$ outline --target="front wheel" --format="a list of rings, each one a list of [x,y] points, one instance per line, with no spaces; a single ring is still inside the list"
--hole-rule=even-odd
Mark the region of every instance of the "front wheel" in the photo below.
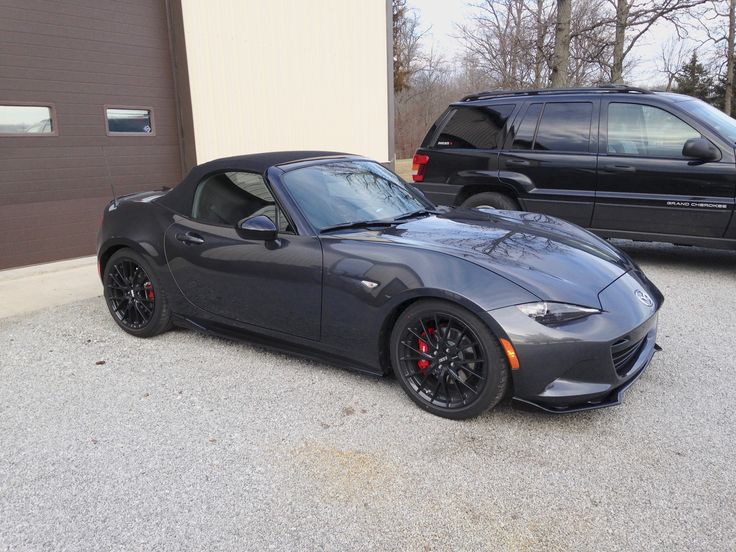
[[[150,337],[161,333],[171,328],[171,312],[162,286],[150,264],[143,256],[130,249],[125,248],[115,252],[105,265],[103,278],[104,296],[109,310],[116,323],[129,334],[139,337]]]
[[[488,327],[479,318],[463,308],[443,301],[433,300],[424,300],[413,304],[400,315],[394,326],[391,337],[391,358],[394,371],[402,387],[412,400],[421,407],[438,416],[455,419],[464,419],[476,416],[494,407],[504,396],[508,383],[508,366],[497,340]]]

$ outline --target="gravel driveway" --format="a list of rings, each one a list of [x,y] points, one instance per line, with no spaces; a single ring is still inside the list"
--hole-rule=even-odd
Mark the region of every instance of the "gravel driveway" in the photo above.
[[[182,330],[149,340],[137,340],[117,329],[99,298],[0,322],[0,550],[545,550],[736,550],[736,404],[736,253],[651,245],[624,245],[666,295],[658,341],[664,348],[618,408],[561,416],[517,412],[505,403],[492,413],[468,422],[446,421],[418,410],[393,380],[377,380],[340,369]]]

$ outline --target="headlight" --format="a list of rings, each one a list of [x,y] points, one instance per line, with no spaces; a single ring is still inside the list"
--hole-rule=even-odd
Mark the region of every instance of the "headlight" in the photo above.
[[[518,309],[525,314],[536,321],[544,325],[552,326],[583,318],[591,315],[601,313],[599,309],[590,308],[567,304],[546,302],[539,302],[537,303],[532,303],[517,305]]]

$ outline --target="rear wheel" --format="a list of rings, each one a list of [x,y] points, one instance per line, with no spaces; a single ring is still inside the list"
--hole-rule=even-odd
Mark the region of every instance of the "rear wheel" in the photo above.
[[[477,209],[484,208],[507,210],[519,210],[519,205],[514,199],[504,194],[496,192],[486,192],[472,195],[462,203],[462,207],[477,208]]]
[[[164,291],[150,264],[144,257],[128,248],[115,252],[105,265],[103,280],[104,288],[104,296],[109,310],[114,320],[123,330],[137,337],[150,337],[161,333],[171,328],[171,314]]]
[[[394,371],[403,389],[415,403],[432,413],[446,418],[459,419],[474,417],[495,406],[504,396],[508,383],[508,372],[507,363],[496,338],[485,324],[477,317],[463,308],[443,301],[425,300],[413,304],[400,315],[393,328],[391,339],[391,355]]]

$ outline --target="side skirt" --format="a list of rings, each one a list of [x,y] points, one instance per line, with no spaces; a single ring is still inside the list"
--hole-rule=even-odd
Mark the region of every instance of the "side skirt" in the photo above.
[[[253,344],[273,352],[284,353],[300,358],[329,364],[335,367],[346,369],[375,377],[384,377],[384,372],[380,369],[375,367],[362,365],[344,357],[327,352],[307,345],[295,344],[282,340],[238,329],[215,323],[208,322],[174,314],[173,321],[176,326],[192,330],[216,337]]]

